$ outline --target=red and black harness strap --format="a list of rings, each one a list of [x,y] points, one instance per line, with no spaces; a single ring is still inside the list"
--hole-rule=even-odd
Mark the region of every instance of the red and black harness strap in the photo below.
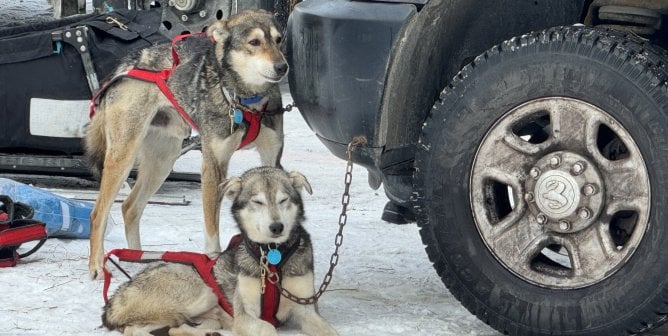
[[[171,54],[172,52],[173,63],[171,68],[158,71],[149,70],[134,68],[119,74],[106,81],[94,95],[91,101],[89,117],[92,119],[95,113],[95,107],[99,105],[100,99],[109,87],[118,80],[122,78],[128,77],[149,82],[155,83],[181,116],[192,129],[199,132],[199,127],[190,116],[177,101],[166,83],[172,72],[179,65],[179,58],[175,48],[176,43],[190,36],[201,36],[205,34],[198,33],[196,34],[184,34],[176,36],[172,41]],[[260,129],[262,114],[242,108],[243,118],[248,124],[246,131],[238,148],[240,149],[251,143],[257,138]]]
[[[159,261],[175,262],[193,266],[203,280],[212,290],[218,299],[219,304],[230,316],[234,316],[232,307],[218,286],[213,273],[213,267],[218,259],[211,259],[207,255],[193,252],[160,252],[123,249],[114,249],[106,254],[103,265],[104,277],[103,296],[106,304],[108,300],[108,292],[111,281],[111,274],[106,267],[106,261],[113,255],[121,261],[144,263]],[[280,301],[280,277],[273,282],[269,277],[265,278],[265,291],[261,299],[261,314],[260,318],[277,327],[281,324],[276,317]],[[250,243],[239,234],[231,238],[227,249],[235,248],[243,242],[252,255],[260,263],[260,245]],[[272,274],[280,275],[281,265],[297,250],[301,239],[298,239],[294,244],[280,249],[283,255],[282,261],[277,265],[269,265],[269,269]]]
[[[277,282],[272,282],[268,276],[265,280],[265,289],[261,299],[261,314],[260,318],[270,323],[276,327],[280,325],[280,321],[276,317],[278,310],[280,299],[280,290]],[[279,274],[279,268],[275,265],[268,265],[270,273]],[[277,280],[280,282],[280,279]]]
[[[262,115],[261,113],[255,113],[250,111],[246,109],[242,109],[243,118],[248,124],[245,134],[238,148],[240,149],[246,146],[254,141],[258,136],[260,131]]]
[[[30,219],[19,219],[6,224],[0,224],[0,267],[12,267],[16,265],[19,259],[24,258],[34,253],[43,245],[47,238],[45,227],[45,223]],[[16,251],[20,245],[32,241],[39,241],[31,250],[20,254]]]
[[[218,304],[231,316],[235,316],[232,307],[220,289],[213,274],[213,267],[218,259],[211,259],[205,254],[190,252],[159,252],[124,249],[116,249],[108,252],[104,258],[104,285],[102,294],[106,304],[109,300],[108,294],[111,281],[111,273],[105,268],[109,257],[114,256],[122,261],[145,263],[158,261],[175,262],[193,266],[202,279],[211,289],[218,299]],[[261,319],[270,323],[276,327],[280,325],[276,315],[281,298],[280,279],[281,265],[298,249],[301,238],[294,243],[279,250],[284,256],[278,265],[268,265],[270,273],[279,278],[273,278],[269,275],[265,280],[265,290],[261,300],[262,307],[260,317]],[[240,234],[236,234],[230,241],[226,249],[233,249],[243,243],[254,258],[260,262],[262,246],[251,243]]]
[[[26,204],[13,202],[9,196],[0,195],[0,226],[0,267],[12,267],[16,265],[19,259],[24,258],[34,253],[43,245],[47,238],[45,223],[27,218],[32,216],[32,208]],[[36,245],[27,252],[19,254],[17,251],[21,244],[26,243],[31,241],[39,241]]]
[[[94,95],[91,101],[90,108],[90,113],[89,117],[93,118],[95,111],[95,107],[99,105],[100,99],[109,87],[118,80],[125,77],[130,77],[150,82],[156,83],[168,100],[173,104],[175,108],[184,119],[194,130],[199,131],[199,129],[192,119],[178,103],[166,83],[172,72],[179,64],[179,57],[175,47],[176,43],[190,36],[200,36],[205,34],[201,33],[199,34],[184,34],[176,36],[172,41],[172,46],[171,51],[173,63],[171,68],[157,71],[138,69],[132,69],[126,72],[118,74],[103,84],[100,88]]]
[[[233,316],[233,308],[220,289],[213,274],[213,267],[218,259],[211,259],[205,254],[190,252],[171,252],[167,251],[163,252],[146,251],[127,249],[115,249],[105,254],[104,265],[105,265],[110,256],[116,256],[120,261],[137,262],[143,263],[159,261],[174,262],[193,266],[202,279],[212,290],[218,299],[218,303],[224,311]],[[104,266],[104,279],[103,296],[106,304],[108,301],[108,291],[111,280],[111,274]]]
[[[292,255],[298,248],[301,242],[301,237],[298,237],[293,243],[285,245],[281,245],[277,248],[281,253],[282,257],[280,262],[275,265],[268,263],[269,273],[265,279],[265,285],[264,292],[261,299],[261,319],[266,321],[277,327],[281,324],[276,317],[280,301],[281,295],[280,283],[282,278],[282,274],[281,270],[283,265]],[[262,251],[268,251],[270,246],[253,243],[248,239],[242,239],[247,249],[258,263],[262,264]]]

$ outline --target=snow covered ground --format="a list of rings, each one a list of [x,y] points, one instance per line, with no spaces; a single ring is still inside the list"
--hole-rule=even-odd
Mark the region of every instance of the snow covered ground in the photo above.
[[[319,304],[321,314],[332,323],[342,336],[372,336],[500,335],[464,309],[442,284],[428,260],[415,225],[393,226],[379,219],[386,199],[382,190],[373,191],[368,187],[366,171],[357,165],[353,172],[348,224],[345,228],[341,257],[328,292],[323,295]],[[0,269],[0,335],[121,335],[101,328],[102,296],[102,282],[89,280],[87,268],[88,240],[72,240],[50,239],[37,253],[22,261],[17,267]],[[317,288],[328,267],[337,227],[346,163],[330,154],[307,126],[298,112],[286,113],[284,168],[305,173],[313,188],[313,195],[304,195],[307,220],[305,226],[312,236],[315,247]],[[188,206],[148,205],[140,225],[145,250],[183,250],[200,252],[203,247],[203,225],[199,183],[167,182],[158,193],[188,197],[193,202]],[[106,239],[106,249],[125,247],[120,204],[116,204],[111,212],[116,224]],[[240,151],[233,157],[229,175],[239,175],[245,170],[260,163],[256,151]],[[223,202],[221,221],[221,237],[225,241],[237,231],[229,213],[230,201]],[[199,171],[200,152],[191,151],[178,161],[176,171]],[[47,187],[95,187],[89,182],[55,177],[41,181]],[[293,327],[287,326],[279,329],[279,336],[303,335]],[[114,286],[124,280],[123,275],[115,271]]]

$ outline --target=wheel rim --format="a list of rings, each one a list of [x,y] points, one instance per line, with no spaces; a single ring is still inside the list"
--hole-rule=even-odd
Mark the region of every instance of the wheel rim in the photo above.
[[[487,133],[476,153],[470,179],[470,202],[477,228],[487,247],[504,267],[523,279],[537,285],[550,288],[578,288],[595,284],[617,271],[633,255],[649,225],[650,191],[648,172],[640,151],[628,131],[608,113],[583,101],[562,97],[549,97],[529,101],[507,112]]]

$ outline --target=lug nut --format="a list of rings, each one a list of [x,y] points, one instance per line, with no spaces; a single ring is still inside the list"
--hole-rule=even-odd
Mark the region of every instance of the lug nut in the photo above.
[[[577,176],[578,175],[582,174],[585,171],[586,167],[585,163],[580,161],[579,161],[574,164],[573,165],[571,170],[572,174]]]
[[[597,189],[595,185],[593,184],[586,184],[582,189],[583,194],[587,196],[589,196],[594,195],[597,191]]]
[[[560,222],[559,220],[559,228],[563,231],[567,231],[569,230],[571,226],[569,222],[565,220],[561,220]]]
[[[591,210],[585,207],[578,210],[578,214],[580,218],[585,219],[589,219],[591,216],[592,215]]]
[[[561,164],[561,160],[560,156],[556,155],[552,157],[551,156],[550,161],[549,161],[552,168],[556,168]]]
[[[541,225],[545,224],[547,221],[547,216],[541,213],[536,216],[536,221]]]
[[[526,193],[524,197],[527,202],[533,202],[534,200],[534,196],[533,192],[530,192]]]
[[[186,15],[182,15],[181,18],[181,20],[185,22],[186,21],[188,20],[188,16]]]
[[[199,16],[203,18],[206,17],[207,13],[205,10],[203,10],[199,12]]]
[[[532,178],[537,179],[540,174],[541,173],[539,168],[534,167],[530,169],[529,174]]]

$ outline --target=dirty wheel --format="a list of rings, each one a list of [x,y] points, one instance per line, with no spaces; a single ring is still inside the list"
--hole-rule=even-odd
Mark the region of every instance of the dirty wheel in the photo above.
[[[514,38],[486,52],[462,70],[449,89],[445,90],[425,124],[416,160],[415,190],[421,236],[433,263],[446,286],[472,313],[501,332],[524,335],[627,335],[651,329],[666,320],[668,311],[668,247],[667,212],[668,163],[666,126],[668,122],[668,74],[662,64],[668,60],[665,52],[619,33],[575,27],[562,27]]]

